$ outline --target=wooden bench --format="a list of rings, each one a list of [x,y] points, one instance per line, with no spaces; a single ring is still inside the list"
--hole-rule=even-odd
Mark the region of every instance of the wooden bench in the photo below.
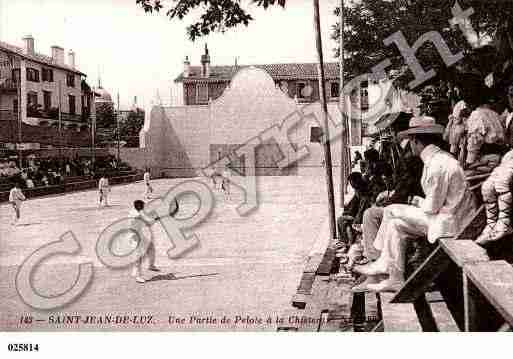
[[[500,329],[508,328],[510,330],[513,326],[513,267],[508,263],[504,261],[493,261],[470,264],[465,264],[463,270],[465,275],[463,284],[464,288],[465,308],[465,331],[486,331],[490,329],[487,322],[493,317],[496,321],[499,316],[503,318],[507,325],[499,328]]]
[[[513,268],[506,261],[491,261],[483,248],[468,240],[441,239],[439,245],[424,263],[407,281],[401,290],[390,299],[388,305],[402,305],[406,303],[413,303],[417,318],[423,331],[439,331],[439,325],[432,311],[433,307],[428,302],[426,298],[426,291],[433,281],[438,288],[445,303],[459,330],[464,331],[497,331],[506,323],[513,326]]]

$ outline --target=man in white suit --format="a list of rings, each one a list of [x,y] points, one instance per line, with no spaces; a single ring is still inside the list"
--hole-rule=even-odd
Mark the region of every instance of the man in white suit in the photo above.
[[[398,291],[404,282],[405,252],[405,240],[427,238],[430,243],[434,243],[440,238],[454,236],[461,230],[466,218],[474,212],[476,208],[475,199],[466,182],[463,170],[459,163],[454,157],[437,146],[444,131],[443,126],[436,124],[434,118],[429,117],[412,118],[409,130],[401,132],[400,136],[408,136],[412,150],[415,154],[421,157],[424,167],[421,183],[426,198],[414,197],[410,205],[396,204],[385,207],[383,220],[378,232],[374,245],[381,253],[380,257],[372,264],[356,267],[355,271],[368,276],[376,276],[389,275],[389,277],[381,282],[368,284],[367,289],[374,291]]]

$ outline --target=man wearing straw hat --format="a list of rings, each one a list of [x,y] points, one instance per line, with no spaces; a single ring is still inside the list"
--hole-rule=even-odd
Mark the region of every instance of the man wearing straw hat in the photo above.
[[[434,243],[439,238],[454,236],[461,228],[465,220],[476,208],[475,200],[465,180],[464,172],[458,161],[454,157],[437,146],[441,141],[444,130],[443,126],[435,123],[435,119],[431,117],[417,117],[411,119],[409,129],[400,133],[399,137],[408,137],[412,151],[422,159],[424,166],[421,183],[426,198],[415,196],[409,205],[395,204],[385,207],[383,220],[378,232],[374,245],[381,253],[380,257],[374,262],[368,265],[355,267],[355,271],[368,276],[382,276],[388,273],[389,277],[376,284],[368,284],[367,289],[374,291],[398,291],[404,282],[405,252],[405,240],[427,238],[430,243]]]

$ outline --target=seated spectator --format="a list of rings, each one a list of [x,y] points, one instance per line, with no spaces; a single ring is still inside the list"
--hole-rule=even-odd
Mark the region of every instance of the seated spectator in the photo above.
[[[351,229],[351,225],[354,223],[361,223],[363,213],[370,204],[369,189],[368,184],[364,179],[361,173],[357,172],[353,172],[348,178],[348,181],[354,190],[354,195],[350,202],[344,207],[344,211],[342,216],[338,218],[337,223],[338,230],[341,240],[339,243],[339,247],[344,247],[353,243],[353,239]]]
[[[376,284],[368,284],[367,289],[375,291],[397,291],[404,283],[405,255],[405,240],[426,238],[432,244],[440,238],[453,236],[460,230],[466,218],[475,211],[476,205],[474,197],[467,184],[463,170],[457,160],[450,154],[440,149],[436,144],[440,142],[444,130],[443,126],[435,124],[435,119],[430,117],[413,118],[410,122],[410,129],[400,134],[410,138],[410,144],[415,154],[420,156],[424,164],[423,176],[421,183],[426,198],[414,197],[410,205],[394,204],[385,208],[381,224],[377,234],[374,246],[381,251],[380,257],[374,262],[368,265],[354,267],[355,271],[367,276],[379,276],[388,275],[388,278],[383,280]]]
[[[503,111],[501,116],[501,120],[506,130],[506,143],[511,147],[513,147],[513,83],[509,83],[505,86],[503,103],[504,105]]]
[[[41,180],[44,186],[49,186],[49,181],[47,176],[45,175],[43,175],[42,180]]]
[[[499,155],[499,160],[504,150],[506,140],[505,135],[505,130],[498,113],[494,111],[493,107],[483,101],[471,114],[466,123],[467,133],[467,153],[466,163],[470,168],[479,167],[481,164],[481,160],[484,156],[491,155]],[[486,166],[488,162],[482,164]],[[495,166],[499,164],[497,162]]]
[[[377,197],[376,204],[365,211],[363,215],[362,226],[361,225],[364,256],[368,259],[374,261],[379,257],[380,253],[373,245],[377,234],[383,219],[384,211],[384,207],[393,204],[408,204],[413,196],[425,196],[420,184],[423,170],[423,163],[420,157],[411,155],[404,159],[404,164],[400,167],[397,182],[393,191],[387,191],[383,192]],[[373,276],[369,276],[366,281],[354,288],[354,291],[360,291],[365,290],[368,284],[376,283],[379,278]]]
[[[26,181],[26,187],[29,189],[35,188],[35,186],[33,180],[31,178],[27,178]]]
[[[353,169],[357,168],[356,172],[361,172],[361,167],[360,163],[363,159],[363,157],[359,151],[356,151],[355,154],[354,158],[351,164],[351,168]]]
[[[59,169],[55,174],[56,185],[57,184],[61,184],[63,181],[63,177]]]

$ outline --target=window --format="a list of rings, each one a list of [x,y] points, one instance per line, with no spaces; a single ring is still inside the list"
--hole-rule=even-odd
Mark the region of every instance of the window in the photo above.
[[[306,83],[304,82],[298,82],[297,85],[297,97],[300,98],[305,98],[304,94],[305,94]]]
[[[360,107],[362,111],[367,111],[369,108],[369,97],[368,90],[369,82],[365,81],[361,83],[360,92]]]
[[[367,111],[369,108],[369,102],[368,89],[366,88],[362,88],[360,91],[360,106],[362,111]]]
[[[75,96],[71,95],[69,95],[69,113],[73,115],[77,114],[76,113],[76,100]]]
[[[75,75],[73,74],[67,74],[66,82],[68,87],[70,87],[74,88],[75,86]]]
[[[13,100],[13,112],[16,117],[18,115],[19,107],[19,103],[17,98]]]
[[[43,98],[44,110],[46,111],[50,110],[52,105],[51,102],[51,97],[52,93],[48,91],[43,91]]]
[[[27,68],[27,81],[36,82],[40,82],[39,75],[39,71],[35,69],[31,68]]]
[[[20,69],[13,69],[12,72],[12,78],[14,82],[14,83],[18,83],[20,78]]]
[[[322,141],[323,131],[321,127],[311,127],[310,136],[310,142],[313,143],[321,143]]]
[[[28,92],[27,95],[27,116],[30,117],[40,117],[40,113],[38,101],[38,96],[37,92]]]
[[[43,69],[42,72],[42,81],[45,82],[53,82],[54,80],[53,74],[53,70],[51,69]]]
[[[339,97],[340,87],[339,83],[337,82],[331,82],[330,87],[330,97],[333,98],[337,98]]]
[[[197,87],[197,93],[196,95],[197,103],[208,103],[209,98],[208,95],[208,84],[198,84]]]
[[[29,92],[27,95],[27,102],[29,106],[37,106],[38,102],[38,96],[36,92]]]

